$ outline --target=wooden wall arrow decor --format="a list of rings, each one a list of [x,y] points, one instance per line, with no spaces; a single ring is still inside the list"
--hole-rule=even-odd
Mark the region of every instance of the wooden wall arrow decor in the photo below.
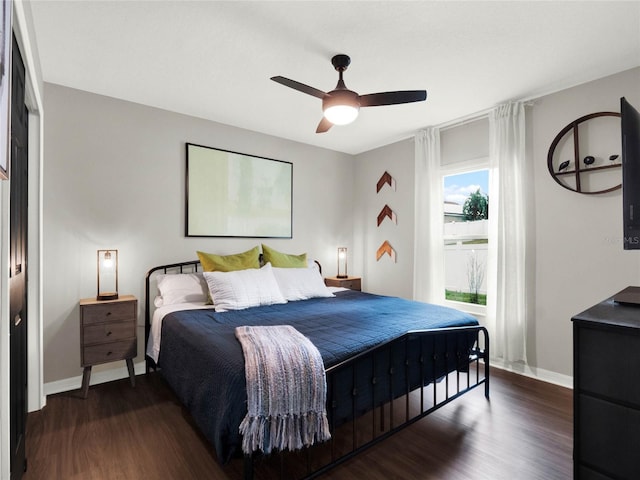
[[[396,252],[391,246],[389,242],[385,240],[382,245],[378,248],[376,256],[376,260],[379,261],[379,260],[385,253],[389,255],[394,262],[396,262]]]
[[[381,226],[380,225],[384,220],[387,217],[396,224],[397,224],[397,217],[396,215],[388,205],[385,205],[377,217],[377,226]]]
[[[395,192],[396,188],[396,183],[394,178],[386,171],[385,171],[378,181],[377,184],[377,194],[382,189],[385,184],[388,184]]]
[[[390,245],[389,241],[385,240],[378,249],[376,255],[376,259],[378,262],[385,253],[389,255],[395,264],[396,261],[396,252]],[[397,226],[397,216],[389,206],[385,204],[383,208],[377,216],[377,226],[379,227],[386,217],[389,217]],[[395,191],[396,189],[396,183],[394,178],[386,171],[385,171],[378,181],[376,193],[379,193],[386,183]]]

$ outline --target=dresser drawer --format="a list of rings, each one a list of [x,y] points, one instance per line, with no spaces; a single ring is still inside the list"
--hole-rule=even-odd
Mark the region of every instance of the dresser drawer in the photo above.
[[[622,400],[640,409],[640,369],[637,365],[638,353],[640,349],[640,337],[637,330],[625,329],[602,329],[582,327],[576,332],[579,348],[578,352],[577,383],[580,392],[591,393],[615,400]]]
[[[629,479],[640,479],[640,463],[638,459],[638,445],[640,445],[640,411],[583,394],[578,394],[577,403],[578,418],[576,426],[580,441],[580,450],[576,459],[580,463],[600,471],[609,473],[612,478]],[[593,476],[586,478],[600,478]]]
[[[95,304],[88,306],[81,306],[81,320],[83,325],[87,325],[104,322],[112,322],[131,320],[136,317],[136,301],[129,302],[111,302],[103,304]]]
[[[131,358],[134,358],[137,354],[137,342],[136,338],[126,340],[82,347],[82,367]]]
[[[612,478],[603,474],[594,471],[582,465],[581,464],[578,468],[575,479],[573,480],[612,480]]]
[[[96,343],[110,342],[120,340],[130,339],[136,336],[136,323],[130,320],[131,321],[119,322],[111,322],[89,325],[85,325],[83,329],[83,334],[82,341],[83,345],[88,345]]]

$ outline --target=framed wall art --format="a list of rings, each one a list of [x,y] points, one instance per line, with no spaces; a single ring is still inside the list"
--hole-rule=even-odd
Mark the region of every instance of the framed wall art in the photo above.
[[[8,179],[8,175],[10,159],[10,101],[11,57],[12,35],[12,0],[2,0],[0,24],[0,179]]]
[[[292,210],[293,164],[288,162],[187,143],[186,148],[186,223],[185,233],[186,237],[241,237],[264,238],[292,238]]]

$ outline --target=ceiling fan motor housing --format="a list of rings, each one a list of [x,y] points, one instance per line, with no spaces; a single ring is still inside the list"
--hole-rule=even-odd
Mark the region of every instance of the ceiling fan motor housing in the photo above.
[[[345,71],[350,64],[350,60],[351,61],[349,56],[345,54],[339,54],[332,57],[331,63],[337,71]]]
[[[338,89],[330,92],[323,98],[322,103],[323,101],[322,107],[323,111],[332,106],[341,105],[347,105],[351,106],[355,108],[359,108],[360,104],[358,99],[359,95],[357,93],[347,89]]]

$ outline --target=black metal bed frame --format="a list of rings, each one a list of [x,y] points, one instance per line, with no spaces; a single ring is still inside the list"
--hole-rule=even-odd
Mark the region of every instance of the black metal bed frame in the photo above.
[[[489,337],[486,328],[478,326],[412,331],[374,347],[326,369],[327,385],[327,408],[332,436],[331,440],[304,450],[303,454],[282,452],[278,466],[280,478],[294,478],[313,479],[433,412],[473,389],[483,385],[485,398],[489,399]],[[150,330],[150,279],[154,272],[181,273],[198,271],[198,260],[155,267],[148,272],[145,281],[145,342],[148,341]],[[244,455],[244,479],[249,480],[253,478],[255,463],[267,460],[259,454]],[[157,367],[151,358],[146,357],[147,372]],[[286,462],[288,456],[292,458],[293,467]]]

